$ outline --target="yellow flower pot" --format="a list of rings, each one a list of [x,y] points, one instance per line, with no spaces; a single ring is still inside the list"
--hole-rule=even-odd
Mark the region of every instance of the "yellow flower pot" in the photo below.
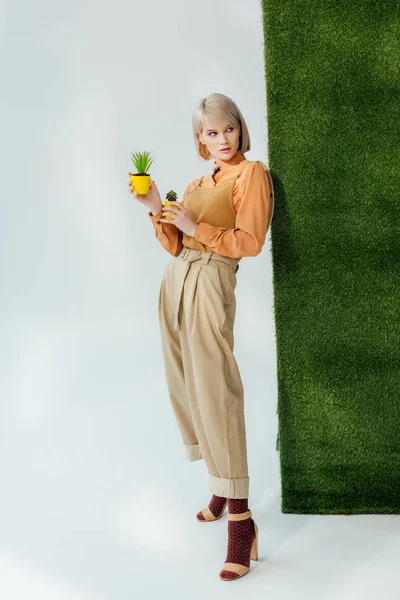
[[[166,215],[163,217],[168,220],[174,220],[174,217],[173,217]],[[164,206],[169,206],[170,202],[167,200],[165,200]],[[179,210],[180,210],[179,206],[175,205],[178,209]],[[174,210],[173,208],[170,210]]]
[[[148,193],[150,186],[150,175],[130,175],[131,181],[134,188],[134,192],[138,194],[145,195]]]

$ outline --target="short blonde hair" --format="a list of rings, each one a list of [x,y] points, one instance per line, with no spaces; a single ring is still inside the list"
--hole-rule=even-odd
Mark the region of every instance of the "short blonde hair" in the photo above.
[[[200,100],[194,108],[192,120],[193,132],[197,154],[202,158],[198,151],[199,145],[199,135],[202,131],[204,120],[208,115],[219,115],[223,118],[227,118],[232,125],[240,128],[240,134],[238,152],[244,153],[250,150],[250,138],[247,126],[244,117],[236,104],[232,99],[221,93],[212,93]]]

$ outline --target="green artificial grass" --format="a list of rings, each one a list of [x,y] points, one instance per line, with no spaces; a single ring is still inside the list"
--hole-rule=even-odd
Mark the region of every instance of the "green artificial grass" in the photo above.
[[[269,151],[269,165],[275,189],[275,209],[271,228],[278,381],[279,451],[282,492],[281,508],[283,513],[349,514],[364,513],[399,513],[400,505],[400,198],[399,131],[400,115],[400,3],[387,1],[321,0],[300,1],[262,0]]]

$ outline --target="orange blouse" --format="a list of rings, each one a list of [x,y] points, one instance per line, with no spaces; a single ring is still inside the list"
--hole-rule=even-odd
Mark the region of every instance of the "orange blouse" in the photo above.
[[[201,187],[206,188],[214,187],[218,183],[228,181],[237,176],[233,191],[233,201],[236,212],[235,229],[229,229],[214,226],[204,222],[198,223],[193,238],[212,248],[215,253],[236,258],[247,256],[256,256],[261,252],[272,219],[274,208],[274,195],[272,181],[268,168],[262,163],[247,160],[242,153],[237,152],[230,160],[213,163],[214,169],[212,173],[203,177]],[[156,223],[162,217],[162,208],[159,213],[153,216],[150,211],[148,215],[153,224],[155,231],[155,235],[165,250],[174,256],[178,255],[182,247],[182,232],[174,223]],[[199,184],[201,177],[191,182],[184,192],[181,204],[184,205],[187,196]],[[240,174],[245,170],[242,178]],[[251,166],[245,169],[250,162]]]

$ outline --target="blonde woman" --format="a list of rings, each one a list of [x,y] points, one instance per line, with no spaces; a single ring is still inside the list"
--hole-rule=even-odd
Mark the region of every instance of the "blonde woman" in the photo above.
[[[231,581],[245,575],[250,569],[250,559],[258,559],[258,530],[248,506],[249,487],[243,385],[234,355],[234,337],[233,333],[236,305],[235,293],[237,272],[241,258],[256,256],[261,252],[272,219],[274,206],[273,186],[268,168],[262,162],[247,160],[244,155],[250,148],[250,139],[245,121],[235,102],[223,94],[214,93],[198,101],[193,114],[193,131],[197,152],[203,161],[214,159],[212,173],[192,181],[186,189],[181,202],[172,202],[164,208],[156,184],[152,179],[148,195],[138,195],[129,187],[136,198],[150,209],[148,215],[154,227],[156,237],[165,250],[173,256],[164,273],[159,293],[158,308],[162,349],[169,395],[188,461],[203,459],[209,473],[210,490],[213,494],[209,504],[196,515],[200,522],[215,521],[221,517],[228,505],[228,541],[225,562],[219,575],[222,580]]]

